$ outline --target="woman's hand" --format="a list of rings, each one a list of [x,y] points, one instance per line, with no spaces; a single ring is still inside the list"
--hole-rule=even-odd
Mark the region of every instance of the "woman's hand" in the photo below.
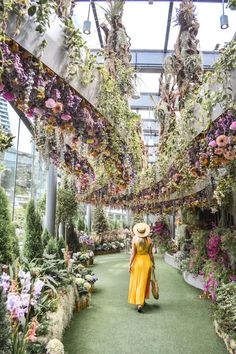
[[[130,265],[129,268],[129,272],[133,271],[132,270],[132,265]]]
[[[155,264],[153,262],[152,267],[154,270],[155,268]]]

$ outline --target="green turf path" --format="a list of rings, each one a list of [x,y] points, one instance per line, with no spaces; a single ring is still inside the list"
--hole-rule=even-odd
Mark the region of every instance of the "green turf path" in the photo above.
[[[127,305],[127,294],[129,278],[128,267],[129,256],[124,253],[106,256],[99,256],[95,258],[94,272],[100,277],[96,285],[96,290],[92,297],[91,307],[75,315],[64,336],[65,354],[72,354],[224,354],[228,353],[222,340],[215,334],[209,308],[209,302],[198,298],[200,291],[186,284],[179,273],[160,259],[156,259],[160,291],[160,300],[149,299],[144,314],[139,314],[132,305]]]

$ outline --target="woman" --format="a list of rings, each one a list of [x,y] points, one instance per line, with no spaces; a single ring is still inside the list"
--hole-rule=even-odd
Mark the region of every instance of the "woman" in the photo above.
[[[128,299],[128,303],[137,305],[138,312],[143,312],[142,308],[145,302],[145,299],[148,299],[150,294],[150,285],[151,267],[155,267],[154,259],[152,251],[152,247],[153,245],[151,239],[147,237],[150,232],[150,228],[147,224],[143,223],[137,223],[133,228],[134,237],[132,243],[132,251],[130,261],[130,265],[129,269],[130,273],[130,281]]]

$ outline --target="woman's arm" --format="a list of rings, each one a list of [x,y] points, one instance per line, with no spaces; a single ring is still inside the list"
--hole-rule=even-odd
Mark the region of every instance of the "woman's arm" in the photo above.
[[[149,254],[152,264],[152,265],[155,269],[155,262],[153,254],[153,242],[151,241],[149,248]]]
[[[129,272],[131,271],[133,262],[137,252],[136,247],[133,241],[132,244],[132,248],[130,260],[129,265]]]

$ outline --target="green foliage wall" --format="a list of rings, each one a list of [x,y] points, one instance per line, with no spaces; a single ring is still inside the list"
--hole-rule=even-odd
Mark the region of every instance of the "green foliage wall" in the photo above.
[[[27,208],[26,223],[26,227],[25,232],[26,238],[24,248],[24,253],[26,257],[30,260],[34,258],[41,258],[43,254],[43,245],[41,236],[42,234],[42,227],[40,217],[36,209],[35,208],[34,202],[32,199],[28,204]]]

